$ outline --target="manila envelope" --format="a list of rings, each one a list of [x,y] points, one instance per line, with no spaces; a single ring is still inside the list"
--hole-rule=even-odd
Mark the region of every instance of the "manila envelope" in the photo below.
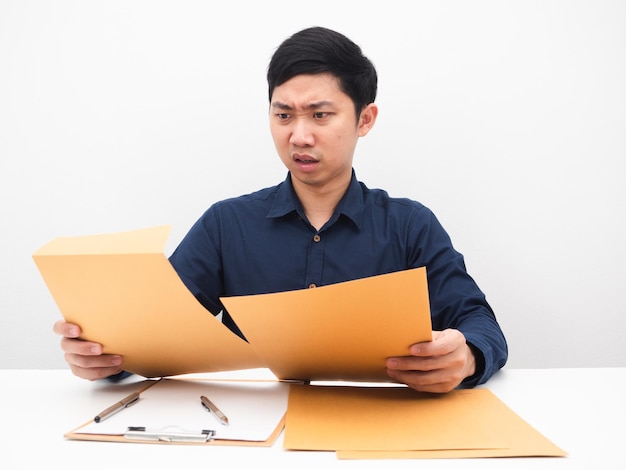
[[[291,450],[350,451],[369,451],[373,450],[390,451],[456,449],[471,449],[483,447],[505,447],[507,442],[485,424],[478,409],[471,408],[455,390],[447,394],[433,394],[417,392],[405,386],[341,386],[297,385],[293,384],[290,389],[284,436],[284,447]]]
[[[525,457],[531,456],[561,457],[567,454],[541,434],[510,409],[487,388],[453,391],[446,394],[428,394],[416,392],[406,387],[356,387],[291,385],[284,439],[284,448],[296,450],[335,450],[339,459],[383,459]]]
[[[103,344],[105,353],[119,354],[123,356],[123,369],[147,377],[156,377],[198,372],[208,372],[266,367],[248,344],[233,333],[201,305],[180,279],[163,252],[170,230],[169,225],[133,231],[111,234],[57,238],[45,245],[33,254],[33,258],[65,321],[78,324],[83,330],[81,338]]]
[[[331,380],[389,382],[384,361],[387,357],[408,355],[410,344],[432,340],[432,331],[426,273],[426,268],[422,267],[314,288],[267,294],[221,298],[222,302],[258,355],[278,378],[286,380]]]

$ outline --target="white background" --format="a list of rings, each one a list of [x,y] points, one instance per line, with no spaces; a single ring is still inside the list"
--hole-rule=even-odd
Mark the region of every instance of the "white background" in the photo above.
[[[626,366],[626,227],[624,209],[626,198],[626,3],[621,1],[369,1],[142,1],[0,0],[0,368],[65,368],[52,323],[61,316],[31,258],[34,251],[55,237],[122,231],[166,224],[173,225],[167,256],[210,203],[278,183],[286,173],[274,151],[267,124],[266,66],[276,45],[302,27],[321,25],[336,29],[358,42],[379,70],[379,119],[373,131],[359,143],[355,160],[356,175],[369,186],[421,201],[438,215],[497,314],[510,344],[509,368]]]

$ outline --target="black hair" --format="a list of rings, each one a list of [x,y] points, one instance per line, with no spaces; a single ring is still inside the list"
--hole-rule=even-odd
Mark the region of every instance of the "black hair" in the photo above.
[[[312,27],[300,31],[283,41],[274,53],[268,66],[267,77],[270,102],[272,97],[274,89],[297,75],[329,73],[338,78],[341,90],[349,96],[354,103],[357,119],[362,109],[375,100],[377,91],[377,74],[374,65],[362,52],[360,47],[344,35],[324,27]]]

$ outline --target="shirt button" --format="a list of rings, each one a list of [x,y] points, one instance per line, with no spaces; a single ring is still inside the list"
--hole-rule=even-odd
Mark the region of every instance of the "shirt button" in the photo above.
[[[315,288],[316,286],[316,284],[312,283],[307,287],[311,288]]]
[[[317,233],[315,236],[314,234],[313,241],[317,243],[318,242],[322,239],[321,238]]]

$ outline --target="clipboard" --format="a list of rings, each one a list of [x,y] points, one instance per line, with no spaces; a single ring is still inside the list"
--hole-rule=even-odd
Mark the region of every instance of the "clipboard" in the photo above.
[[[272,446],[284,427],[290,383],[273,380],[215,380],[181,378],[173,379],[163,379],[142,381],[118,391],[111,404],[120,403],[128,393],[139,392],[139,399],[133,404],[118,411],[98,422],[93,418],[65,434],[66,439],[96,441],[138,443],[256,446]],[[210,397],[228,417],[228,425],[223,424],[202,405],[200,396]],[[100,410],[95,410],[95,418]]]

